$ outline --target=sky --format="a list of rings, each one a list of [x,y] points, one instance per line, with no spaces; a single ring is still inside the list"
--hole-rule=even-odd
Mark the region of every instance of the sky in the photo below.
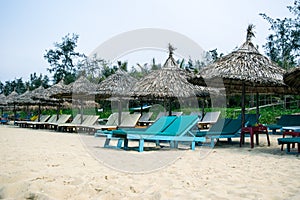
[[[43,56],[46,50],[53,49],[55,42],[61,42],[63,37],[69,33],[75,33],[79,35],[78,45],[76,51],[89,56],[97,47],[113,37],[126,32],[138,29],[146,28],[165,29],[179,33],[191,39],[207,51],[217,48],[217,52],[227,54],[244,42],[246,37],[246,29],[249,24],[254,24],[256,36],[253,40],[254,44],[258,45],[260,53],[264,53],[263,46],[266,42],[266,38],[271,32],[269,23],[258,14],[263,12],[272,18],[282,18],[292,16],[286,7],[293,4],[293,0],[172,0],[89,0],[7,0],[0,0],[0,79],[2,83],[20,78],[27,82],[31,73],[43,74],[52,77],[46,69],[50,67]],[[141,60],[141,53],[127,58],[131,63],[142,62],[148,62],[148,60]]]

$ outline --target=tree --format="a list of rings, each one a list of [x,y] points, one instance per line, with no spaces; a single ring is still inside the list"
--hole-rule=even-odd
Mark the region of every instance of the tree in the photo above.
[[[46,74],[43,78],[43,76],[41,73],[38,77],[35,72],[32,74],[30,74],[30,78],[29,82],[26,83],[27,87],[29,87],[30,90],[33,90],[41,86],[41,84],[44,88],[48,88],[49,86],[49,79],[47,75]]]
[[[4,88],[4,84],[0,81],[0,93],[1,95],[4,91],[3,92]]]
[[[23,81],[22,78],[18,78],[20,79],[16,79],[12,81],[6,81],[3,87],[3,92],[6,96],[13,92],[14,91],[18,93],[19,94],[21,94],[25,92],[26,90],[26,86]]]
[[[54,43],[54,49],[46,50],[46,55],[45,53],[44,57],[48,62],[50,64],[51,68],[47,68],[47,69],[50,73],[54,73],[53,78],[55,83],[57,83],[61,80],[63,79],[64,80],[66,84],[73,82],[76,78],[76,72],[78,71],[78,67],[76,64],[76,60],[78,63],[81,59],[85,57],[85,55],[74,51],[77,46],[78,36],[77,34],[67,34],[66,36],[62,38],[62,42],[60,43]]]
[[[300,48],[300,0],[295,0],[293,6],[289,6],[287,7],[291,13],[295,15],[295,18],[273,19],[265,14],[260,13],[261,16],[271,24],[270,30],[274,33],[272,33],[267,37],[267,42],[264,46],[267,56],[269,56],[272,61],[276,62],[280,66],[284,68],[284,69],[288,69],[298,64],[299,64]]]

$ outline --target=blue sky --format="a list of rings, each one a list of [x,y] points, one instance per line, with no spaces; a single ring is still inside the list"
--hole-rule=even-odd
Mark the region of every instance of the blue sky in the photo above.
[[[245,34],[248,24],[253,23],[256,27],[256,37],[252,41],[258,45],[260,52],[264,53],[262,45],[266,42],[265,38],[269,35],[269,24],[258,13],[265,13],[273,18],[281,18],[291,15],[285,6],[293,4],[293,0],[170,0],[153,0],[149,1],[137,0],[111,0],[107,1],[97,0],[43,0],[0,0],[0,61],[0,81],[12,80],[22,77],[24,81],[28,80],[30,73],[36,72],[49,75],[46,69],[49,65],[43,57],[45,50],[53,48],[53,42],[60,42],[62,37],[69,33],[79,33],[79,38],[77,51],[88,55],[101,44],[112,37],[127,31],[143,28],[157,28],[175,31],[188,37],[197,43],[205,50],[211,50],[217,48],[219,52],[228,53],[245,41]]]

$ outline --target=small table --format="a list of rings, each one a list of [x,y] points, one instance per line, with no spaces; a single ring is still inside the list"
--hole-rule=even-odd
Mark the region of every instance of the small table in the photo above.
[[[254,148],[254,134],[256,137],[256,143],[258,146],[259,142],[259,134],[266,134],[267,138],[268,146],[270,146],[270,141],[268,132],[267,127],[262,125],[258,125],[258,126],[247,127],[243,127],[241,131],[240,138],[240,148],[244,143],[245,133],[250,133],[250,136],[251,148]]]

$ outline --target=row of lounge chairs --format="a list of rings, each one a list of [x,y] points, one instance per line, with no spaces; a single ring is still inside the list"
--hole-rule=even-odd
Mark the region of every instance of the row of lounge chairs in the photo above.
[[[210,129],[198,129],[197,125],[199,122],[199,117],[196,115],[183,116],[176,117],[178,116],[167,116],[161,117],[149,127],[145,129],[136,129],[138,128],[130,129],[121,129],[109,131],[103,131],[99,130],[95,133],[95,137],[104,136],[106,137],[104,147],[111,147],[128,149],[128,141],[139,141],[138,151],[142,152],[144,148],[144,142],[155,142],[158,146],[160,141],[168,141],[171,147],[176,146],[177,142],[189,142],[191,146],[191,149],[194,149],[197,142],[202,144],[208,139],[210,139],[210,145],[212,148],[215,144],[215,140],[218,140],[222,138],[227,138],[229,142],[233,137],[240,137],[241,128],[241,119],[224,119],[220,118],[212,125]],[[248,125],[256,123],[256,115],[252,114],[248,114],[246,117],[246,121]],[[118,140],[116,147],[109,144],[111,140]]]

